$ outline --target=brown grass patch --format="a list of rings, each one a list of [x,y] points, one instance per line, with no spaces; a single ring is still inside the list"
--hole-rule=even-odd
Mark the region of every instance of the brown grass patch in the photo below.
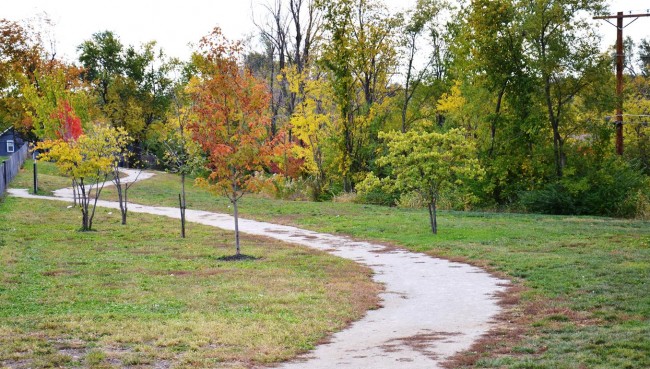
[[[412,336],[388,340],[381,348],[386,352],[397,352],[401,351],[401,347],[407,347],[425,356],[434,360],[438,359],[438,356],[433,350],[432,342],[441,341],[460,334],[457,332],[422,332]]]
[[[496,294],[503,311],[494,318],[495,326],[478,340],[466,351],[455,354],[441,364],[445,368],[473,367],[480,358],[496,358],[506,355],[512,356],[523,355],[513,349],[521,345],[525,338],[535,334],[535,322],[545,321],[545,328],[551,327],[559,328],[567,324],[582,326],[598,324],[599,321],[589,317],[587,313],[575,311],[565,307],[561,300],[543,300],[539,299],[522,302],[521,296],[530,289],[520,285],[509,285],[507,289]],[[540,347],[534,354],[538,355],[546,351],[547,347]]]

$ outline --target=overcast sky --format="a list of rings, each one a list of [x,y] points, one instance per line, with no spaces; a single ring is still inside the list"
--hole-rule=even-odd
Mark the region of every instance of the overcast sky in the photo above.
[[[0,0],[0,17],[12,20],[22,20],[45,14],[54,22],[54,38],[57,42],[57,56],[70,60],[77,60],[76,47],[94,33],[105,30],[111,30],[119,36],[123,44],[136,46],[155,39],[168,55],[188,59],[191,50],[187,43],[196,43],[203,36],[209,33],[215,25],[219,25],[230,39],[239,39],[256,32],[252,21],[253,13],[259,18],[264,13],[260,6],[265,0],[156,0],[117,0],[105,1],[83,0]],[[610,11],[636,11],[645,13],[650,7],[650,0],[609,0]],[[625,35],[633,37],[636,41],[650,36],[650,17],[640,19],[625,29]],[[614,44],[616,29],[603,21],[599,21],[601,34],[605,36],[604,46]],[[415,0],[384,0],[391,10],[398,11],[415,4]]]

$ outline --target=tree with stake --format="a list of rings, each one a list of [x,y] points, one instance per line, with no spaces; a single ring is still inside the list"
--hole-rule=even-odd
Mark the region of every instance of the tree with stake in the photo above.
[[[181,237],[185,239],[185,219],[186,199],[185,188],[186,176],[192,173],[204,164],[204,156],[200,146],[196,142],[191,139],[191,133],[189,129],[189,125],[192,119],[193,109],[191,102],[185,101],[189,99],[183,91],[178,90],[173,96],[173,110],[169,114],[167,122],[163,125],[159,131],[162,135],[158,138],[162,143],[164,150],[163,160],[171,172],[180,174],[181,178],[181,192],[179,195],[179,204],[181,216]]]
[[[194,102],[196,121],[189,125],[194,140],[198,142],[206,153],[207,161],[206,167],[210,172],[207,178],[199,179],[198,183],[217,193],[225,195],[230,201],[233,207],[235,221],[236,257],[241,257],[239,239],[238,214],[238,200],[248,191],[254,189],[254,173],[260,171],[272,159],[273,145],[269,139],[270,127],[270,118],[267,110],[270,96],[264,83],[258,80],[248,71],[239,66],[239,56],[242,48],[239,43],[226,40],[218,27],[211,34],[203,38],[200,43],[200,52],[192,57],[199,73],[190,82],[189,89]]]
[[[476,158],[474,143],[467,139],[465,131],[458,129],[453,129],[445,133],[409,131],[405,133],[398,132],[380,133],[380,138],[387,140],[387,154],[377,160],[378,164],[392,168],[392,176],[384,181],[385,187],[403,192],[416,192],[427,201],[430,218],[431,231],[437,235],[437,205],[441,192],[455,186],[461,186],[464,180],[481,176],[483,172]],[[376,177],[366,178],[366,183],[371,182],[380,183]]]

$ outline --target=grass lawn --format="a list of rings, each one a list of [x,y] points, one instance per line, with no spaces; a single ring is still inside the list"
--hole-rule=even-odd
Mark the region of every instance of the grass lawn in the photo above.
[[[72,186],[71,179],[60,176],[56,166],[52,163],[37,161],[37,169],[38,191],[38,195],[52,196],[52,191]],[[30,193],[33,193],[33,159],[27,159],[23,165],[23,169],[20,174],[13,179],[10,187],[15,188],[28,188]]]
[[[221,261],[217,257],[234,254],[232,233],[200,225],[191,225],[191,238],[179,239],[177,220],[131,213],[127,227],[120,225],[119,211],[98,208],[93,232],[78,232],[80,215],[77,209],[67,209],[68,203],[7,197],[0,202],[0,368],[40,368],[63,367],[116,368],[128,367],[187,368],[207,367],[236,368],[285,360],[313,347],[329,333],[340,329],[377,305],[376,297],[380,287],[371,282],[371,271],[352,262],[322,253],[261,238],[243,236],[242,251],[258,259],[242,261]]]
[[[456,260],[463,260],[512,279],[516,285],[504,299],[508,309],[501,318],[505,325],[478,345],[474,351],[458,356],[451,367],[473,366],[483,368],[650,368],[650,223],[638,221],[603,218],[483,213],[440,212],[438,237],[429,233],[426,210],[403,209],[344,203],[291,202],[246,196],[241,201],[240,216],[295,225],[314,230],[337,233],[392,243],[416,251]],[[133,185],[129,197],[132,201],[152,205],[176,206],[180,186],[178,177],[163,173],[147,181]],[[188,186],[188,208],[228,212],[226,199],[212,196],[201,189]],[[106,196],[114,196],[114,190],[107,189]]]

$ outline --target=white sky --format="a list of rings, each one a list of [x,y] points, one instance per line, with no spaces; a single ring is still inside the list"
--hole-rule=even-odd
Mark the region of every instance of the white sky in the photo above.
[[[94,33],[110,29],[119,37],[123,44],[138,46],[146,41],[156,40],[167,54],[184,59],[188,58],[191,50],[187,43],[197,43],[200,38],[210,32],[214,26],[219,25],[229,39],[239,39],[251,34],[256,34],[252,19],[253,7],[258,18],[263,12],[259,5],[268,0],[113,0],[109,1],[83,0],[0,0],[0,17],[12,20],[21,20],[31,18],[46,13],[55,24],[54,33],[57,55],[71,61],[77,58],[76,47]],[[645,13],[650,7],[650,0],[608,0],[611,12],[634,10]],[[650,17],[640,19],[625,29],[625,36],[631,36],[635,41],[650,37]],[[614,43],[616,34],[615,28],[602,21],[598,21],[600,31],[605,37],[603,48]],[[391,9],[401,10],[414,4],[416,0],[385,0]]]

